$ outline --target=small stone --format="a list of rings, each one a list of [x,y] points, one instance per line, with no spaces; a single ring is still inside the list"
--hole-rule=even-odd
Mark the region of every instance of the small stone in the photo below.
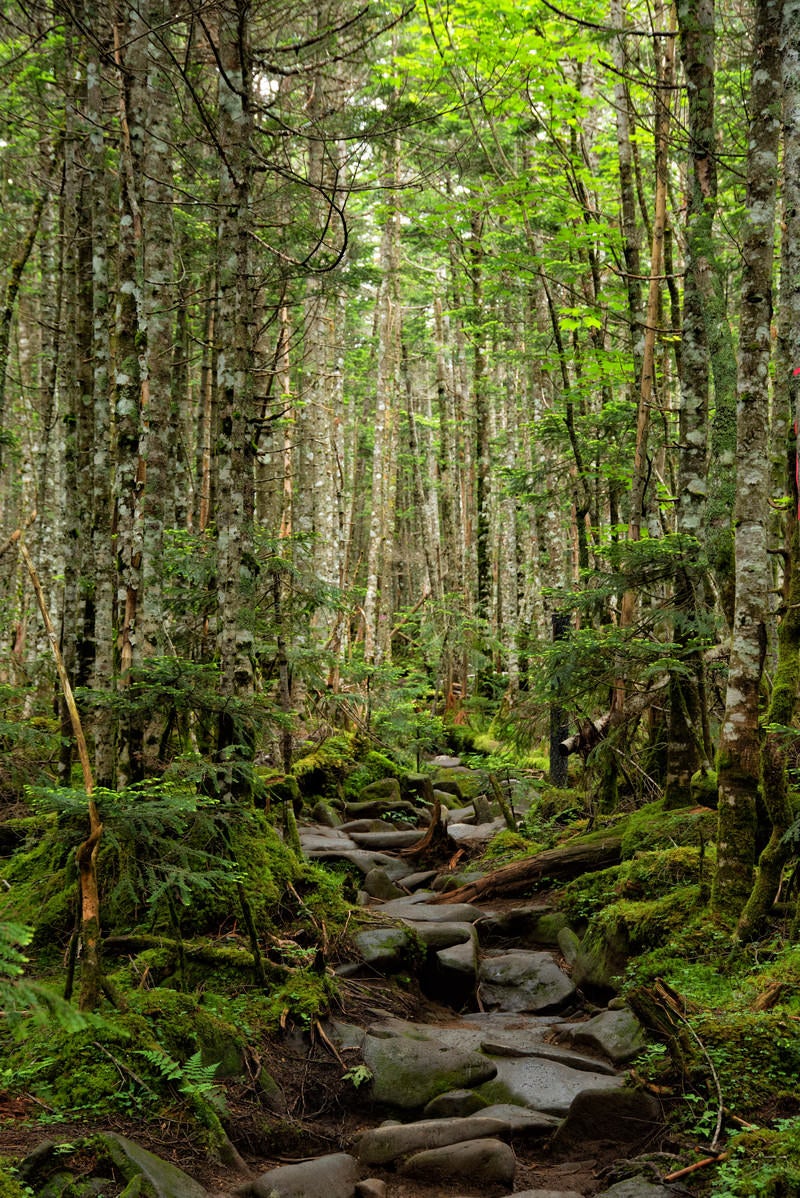
[[[438,1118],[466,1117],[478,1112],[487,1105],[486,1099],[471,1090],[462,1089],[451,1091],[438,1095],[427,1104],[422,1112],[424,1116],[431,1119]]]

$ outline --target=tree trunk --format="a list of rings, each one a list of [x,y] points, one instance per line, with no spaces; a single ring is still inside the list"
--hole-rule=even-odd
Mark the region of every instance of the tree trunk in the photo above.
[[[252,550],[253,516],[253,466],[248,422],[253,416],[253,381],[251,359],[254,352],[250,237],[250,188],[252,164],[250,153],[252,82],[247,0],[229,0],[219,8],[218,130],[221,147],[219,186],[218,264],[217,369],[216,382],[219,428],[216,446],[217,636],[221,692],[227,699],[241,699],[251,694],[253,681],[253,629],[249,608],[253,601],[256,568]],[[248,759],[253,751],[252,734],[245,716],[237,716],[233,705],[225,705],[219,717],[218,750],[221,760],[221,797],[241,797],[247,786],[243,773],[235,767],[235,757]]]
[[[751,941],[765,934],[770,908],[780,890],[783,868],[790,852],[782,840],[794,817],[787,790],[788,729],[793,723],[800,680],[800,514],[796,468],[798,445],[796,431],[789,441],[789,453],[784,455],[786,493],[793,500],[784,517],[789,524],[783,611],[778,636],[778,660],[774,675],[761,756],[762,796],[771,825],[770,839],[760,855],[754,886],[738,922],[737,937],[742,941]],[[774,388],[775,405],[788,408],[794,400],[795,430],[800,429],[800,387],[794,372],[800,364],[800,3],[783,5],[780,56],[783,90],[783,215],[781,249],[781,283],[779,313],[778,363]],[[779,422],[789,427],[791,420]]]
[[[717,867],[712,890],[712,906],[717,913],[733,918],[739,915],[752,889],[755,846],[755,800],[760,776],[759,700],[766,649],[770,570],[767,545],[769,478],[768,439],[774,226],[780,123],[780,60],[778,50],[781,4],[778,0],[757,0],[751,95],[746,214],[743,248],[742,298],[738,363],[737,494],[734,514],[736,598],[724,720],[719,747],[719,818]]]
[[[714,0],[696,3],[685,0],[677,6],[682,56],[688,89],[688,116],[692,171],[686,246],[686,272],[681,347],[681,381],[678,444],[676,531],[697,544],[699,550],[705,518],[708,466],[708,438],[707,427],[710,367],[703,296],[697,275],[709,253],[716,198],[714,107]],[[702,569],[689,561],[696,555],[687,549],[675,580],[674,607],[680,614],[673,636],[674,652],[683,667],[671,674],[665,806],[680,807],[690,803],[691,777],[701,765],[708,766],[703,731],[705,727],[703,661],[697,645],[704,602]]]

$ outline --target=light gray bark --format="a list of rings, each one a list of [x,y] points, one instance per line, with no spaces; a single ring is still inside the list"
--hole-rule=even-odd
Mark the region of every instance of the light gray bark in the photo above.
[[[755,846],[755,797],[760,777],[759,700],[766,647],[770,576],[767,541],[769,481],[768,434],[774,236],[779,137],[781,120],[779,39],[781,0],[757,0],[750,106],[750,118],[737,386],[737,496],[734,514],[736,596],[725,711],[719,746],[719,815],[717,868],[712,891],[712,905],[719,914],[738,916],[751,891]]]

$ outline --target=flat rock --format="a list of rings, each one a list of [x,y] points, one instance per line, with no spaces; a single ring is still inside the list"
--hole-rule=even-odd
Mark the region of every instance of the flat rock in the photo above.
[[[549,953],[526,950],[511,950],[486,957],[480,967],[480,996],[484,1006],[509,1011],[537,1012],[557,1009],[567,1004],[575,996],[575,986],[557,965]]]
[[[366,1132],[359,1140],[356,1151],[361,1163],[370,1166],[381,1166],[424,1149],[443,1147],[463,1141],[489,1137],[497,1138],[504,1130],[503,1125],[497,1120],[474,1115],[468,1118],[434,1118],[407,1124],[398,1124],[379,1127]]]
[[[472,924],[481,917],[482,913],[479,907],[470,904],[458,903],[439,905],[425,902],[422,897],[415,895],[405,899],[397,899],[385,904],[381,911],[385,914],[398,918],[404,918],[414,922],[464,922]]]
[[[359,1166],[355,1158],[346,1153],[338,1153],[270,1170],[255,1180],[240,1187],[234,1192],[247,1198],[354,1198],[356,1184],[359,1178]]]
[[[460,844],[478,845],[487,843],[495,837],[497,833],[505,828],[505,821],[501,818],[497,818],[488,823],[472,824],[453,822],[448,821],[447,826],[448,835],[455,841]]]
[[[327,846],[315,849],[304,849],[307,856],[311,859],[322,861],[331,860],[341,860],[351,863],[361,871],[365,876],[373,869],[377,867],[383,867],[390,878],[396,880],[403,877],[407,871],[407,867],[403,862],[384,853],[378,852],[372,852],[356,847],[351,840],[352,848]],[[399,899],[392,901],[400,902],[405,901]]]
[[[415,844],[422,839],[424,833],[420,828],[381,831],[373,832],[354,832],[350,834],[352,839],[358,847],[372,850],[387,851],[395,851]]]
[[[408,916],[401,916],[403,922],[414,928],[416,934],[420,940],[430,951],[437,952],[441,949],[449,948],[455,945],[468,944],[477,946],[477,938],[472,924],[467,922],[445,921],[438,922],[432,921],[419,921]]]
[[[614,1066],[607,1063],[578,1053],[573,1050],[542,1043],[533,1043],[529,1045],[508,1043],[506,1039],[501,1038],[496,1040],[489,1037],[481,1041],[480,1049],[490,1056],[515,1057],[535,1057],[563,1064],[570,1068],[589,1073],[597,1073],[607,1075],[615,1075]]]
[[[496,1077],[478,1087],[478,1092],[491,1103],[512,1103],[554,1115],[566,1115],[575,1099],[585,1090],[615,1092],[623,1086],[623,1080],[619,1077],[574,1070],[563,1064],[538,1057],[492,1058],[497,1069]]]
[[[451,1182],[466,1179],[475,1187],[499,1185],[506,1186],[513,1185],[516,1168],[516,1157],[509,1145],[494,1139],[479,1139],[427,1150],[414,1154],[400,1166],[400,1174],[422,1180]]]
[[[438,875],[436,870],[430,870],[428,871],[420,871],[409,874],[403,877],[403,885],[406,889],[415,891],[424,886],[434,881]]]
[[[479,1053],[424,1036],[417,1038],[406,1035],[380,1036],[367,1033],[362,1050],[364,1064],[372,1071],[371,1094],[375,1102],[391,1107],[408,1110],[421,1109],[438,1094],[458,1088],[471,1088],[494,1077],[497,1071],[495,1063]]]
[[[512,1104],[497,1103],[482,1108],[480,1115],[500,1121],[507,1132],[516,1140],[540,1139],[553,1132],[560,1122],[559,1117],[540,1111],[532,1110]]]

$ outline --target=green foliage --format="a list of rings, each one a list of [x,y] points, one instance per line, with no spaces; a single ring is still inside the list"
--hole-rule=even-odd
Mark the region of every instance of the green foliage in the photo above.
[[[105,928],[125,931],[140,925],[185,934],[215,930],[240,908],[239,887],[243,887],[259,928],[268,928],[288,883],[297,876],[300,866],[294,854],[283,844],[263,812],[222,802],[199,792],[190,782],[167,778],[138,784],[120,792],[98,788],[94,795],[104,827],[98,869]],[[15,879],[23,868],[27,871],[30,890],[24,901],[32,921],[41,909],[41,885],[51,885],[52,876],[57,877],[57,895],[64,918],[59,930],[62,936],[69,931],[73,891],[67,886],[73,874],[72,854],[85,835],[85,793],[77,790],[38,788],[28,793],[38,817],[39,843],[29,852],[15,854],[9,875]],[[17,887],[6,898],[6,905],[24,900]],[[54,875],[54,867],[66,854],[68,869]],[[52,918],[46,925],[54,931]]]
[[[32,687],[15,687],[6,682],[0,682],[0,799],[15,800],[28,782],[45,774],[47,768],[58,753],[58,725],[52,714],[52,709],[47,709]]]
[[[351,1084],[356,1091],[362,1086],[369,1083],[373,1077],[371,1070],[362,1063],[349,1069],[342,1075],[342,1080]]]
[[[800,1190],[800,1117],[777,1120],[773,1127],[744,1132],[733,1137],[728,1146],[730,1157],[717,1168],[709,1192],[712,1198],[793,1198]]]
[[[264,1015],[268,1029],[276,1032],[290,1023],[307,1029],[317,1020],[327,1014],[338,992],[335,979],[325,972],[321,973],[312,968],[297,968],[284,984],[275,989],[269,996],[265,1004]]]
[[[13,1031],[28,1018],[46,1026],[53,1023],[68,1031],[77,1030],[85,1026],[85,1018],[47,986],[25,979],[23,975],[30,962],[22,950],[30,944],[33,939],[32,928],[0,921],[0,1007],[4,1014],[7,1028]]]
[[[214,1079],[218,1069],[218,1062],[207,1065],[202,1064],[202,1053],[199,1049],[181,1065],[162,1049],[138,1050],[138,1054],[142,1057],[161,1074],[164,1079],[175,1084],[181,1093],[196,1097],[207,1095],[216,1090]]]
[[[486,863],[487,868],[497,868],[500,863],[508,862],[524,858],[533,855],[543,847],[529,839],[523,834],[504,829],[496,834],[491,840],[482,854],[482,862]]]

